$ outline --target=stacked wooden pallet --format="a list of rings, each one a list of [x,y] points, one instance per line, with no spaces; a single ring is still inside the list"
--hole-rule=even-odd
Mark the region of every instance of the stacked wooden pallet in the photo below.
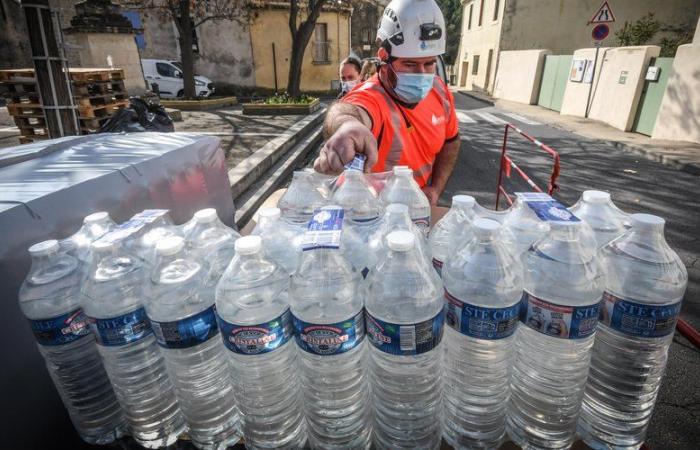
[[[94,132],[117,111],[129,105],[128,94],[124,85],[124,73],[122,69],[93,69],[77,68],[69,70],[72,87],[74,102],[78,112],[81,133],[86,134]],[[48,138],[43,106],[40,99],[33,69],[21,69],[17,70],[0,70],[0,82],[4,89],[8,112],[13,118],[20,131],[20,142],[25,143]]]

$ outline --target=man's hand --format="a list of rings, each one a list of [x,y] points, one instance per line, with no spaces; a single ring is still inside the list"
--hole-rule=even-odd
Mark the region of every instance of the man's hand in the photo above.
[[[349,120],[342,123],[327,140],[321,150],[319,156],[314,163],[314,169],[318,172],[326,174],[338,174],[342,172],[347,164],[353,160],[354,156],[358,153],[365,154],[367,158],[365,162],[365,171],[369,172],[376,162],[378,157],[377,144],[376,140],[367,126],[358,120]]]
[[[431,206],[436,206],[439,198],[440,193],[436,188],[432,186],[427,185],[422,188],[423,193],[425,194],[429,201]]]

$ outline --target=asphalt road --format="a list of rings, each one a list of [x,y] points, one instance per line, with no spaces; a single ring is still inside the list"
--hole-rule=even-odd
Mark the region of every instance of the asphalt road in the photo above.
[[[535,121],[526,117],[515,115],[463,94],[455,93],[462,142],[459,161],[439,203],[448,206],[452,195],[462,193],[474,196],[481,205],[494,208],[499,162],[505,122],[510,122],[559,152],[561,160],[560,190],[554,196],[567,205],[573,204],[585,189],[598,189],[611,192],[613,201],[622,209],[631,213],[644,212],[658,215],[666,219],[666,239],[678,253],[688,269],[689,284],[680,315],[700,330],[700,186],[700,177],[686,173],[617,149],[608,142],[589,139]],[[667,369],[647,436],[647,443],[652,449],[697,450],[700,442],[700,352],[677,332],[670,350]],[[552,160],[526,140],[515,135],[509,138],[508,154],[540,187],[546,187]],[[513,176],[506,183],[507,192],[530,191],[530,187]]]

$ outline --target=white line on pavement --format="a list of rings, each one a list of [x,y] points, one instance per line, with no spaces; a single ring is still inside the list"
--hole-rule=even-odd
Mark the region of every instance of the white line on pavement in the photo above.
[[[487,112],[473,112],[473,114],[490,123],[497,125],[503,125],[507,123],[507,122],[499,118],[494,115]]]
[[[0,132],[17,132],[20,130],[16,127],[2,127],[1,129],[0,127]]]
[[[459,110],[457,110],[457,117],[459,122],[464,123],[478,123],[474,119],[469,116],[464,112]]]
[[[502,112],[501,114],[502,114],[511,118],[517,121],[530,125],[543,125],[540,123],[525,117],[519,115],[515,113]]]

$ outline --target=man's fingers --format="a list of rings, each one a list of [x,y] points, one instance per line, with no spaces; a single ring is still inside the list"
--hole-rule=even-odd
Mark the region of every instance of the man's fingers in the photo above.
[[[363,142],[363,152],[366,156],[365,167],[365,171],[370,172],[373,166],[377,163],[378,159],[377,141],[371,133],[367,133]]]
[[[329,174],[329,167],[327,157],[327,150],[325,145],[321,150],[319,155],[314,163],[314,168],[317,172],[325,174]]]
[[[340,154],[345,152],[343,149],[344,146],[342,142],[335,140],[327,147],[326,155],[328,167],[328,174],[337,174],[343,171],[344,167],[344,162]]]

